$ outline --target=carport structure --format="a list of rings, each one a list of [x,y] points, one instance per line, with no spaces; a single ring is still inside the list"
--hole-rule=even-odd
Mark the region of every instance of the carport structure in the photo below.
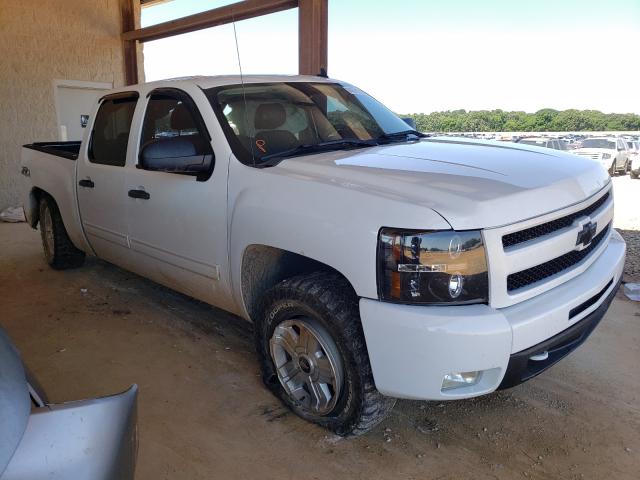
[[[314,75],[327,70],[328,22],[328,0],[246,0],[144,28],[135,28],[134,5],[131,0],[122,0],[123,28],[123,42],[125,69],[125,79],[127,84],[138,84],[138,52],[137,43],[151,41],[266,15],[298,7],[299,29],[299,73]],[[142,7],[162,2],[167,0],[139,0]]]
[[[141,8],[173,0],[105,0],[88,2],[84,0],[58,0],[51,2],[32,0],[2,0],[0,7],[0,54],[4,60],[0,65],[0,102],[4,110],[0,120],[0,210],[20,204],[22,191],[19,164],[21,146],[35,141],[54,140],[80,140],[84,133],[82,119],[87,118],[97,98],[112,88],[144,82],[145,76],[142,61],[142,45],[146,42],[297,8],[299,21],[299,72],[305,74],[317,74],[327,67],[327,34],[328,0],[246,0],[140,29]]]

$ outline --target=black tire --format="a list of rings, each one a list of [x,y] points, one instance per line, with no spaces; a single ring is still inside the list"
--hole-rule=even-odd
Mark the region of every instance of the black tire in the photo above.
[[[69,238],[65,228],[58,208],[54,200],[48,196],[43,196],[40,201],[39,206],[39,223],[45,259],[50,266],[57,270],[61,270],[77,268],[83,265],[85,258],[85,253],[75,247]]]
[[[615,176],[616,172],[616,164],[615,159],[612,163],[610,168],[609,171],[608,171],[611,177]]]
[[[317,272],[284,280],[267,292],[263,298],[255,328],[257,350],[265,385],[285,404],[298,415],[306,420],[316,423],[342,436],[356,436],[367,432],[381,422],[394,406],[396,399],[379,394],[375,386],[359,315],[358,298],[349,283],[337,273]],[[304,410],[294,397],[289,395],[279,380],[270,348],[270,340],[276,328],[292,318],[306,318],[318,324],[333,340],[342,365],[342,379],[340,392],[331,410],[322,415],[314,415]]]
[[[638,172],[634,173],[633,171],[630,171],[630,177],[633,179],[638,179],[640,175]]]

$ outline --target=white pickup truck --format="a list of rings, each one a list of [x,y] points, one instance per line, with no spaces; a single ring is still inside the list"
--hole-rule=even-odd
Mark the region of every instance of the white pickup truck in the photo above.
[[[53,268],[79,267],[88,253],[252,321],[265,385],[298,415],[343,435],[357,435],[377,424],[399,398],[442,400],[462,399],[517,385],[544,371],[582,343],[604,315],[621,281],[626,245],[612,226],[613,192],[609,176],[599,163],[563,152],[517,144],[424,136],[360,89],[333,79],[299,76],[232,76],[179,79],[120,88],[100,99],[81,143],[34,143],[23,148],[22,171],[27,184],[25,206],[30,226],[40,225],[46,259]]]
[[[631,168],[631,161],[628,147],[624,139],[613,137],[594,137],[583,140],[581,147],[572,151],[571,153],[596,160],[605,168],[608,170],[611,177],[617,173],[625,174],[629,172]]]

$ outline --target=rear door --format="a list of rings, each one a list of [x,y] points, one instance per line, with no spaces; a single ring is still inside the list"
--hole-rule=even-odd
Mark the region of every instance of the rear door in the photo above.
[[[77,189],[79,206],[82,223],[88,240],[96,255],[108,261],[122,266],[126,265],[129,247],[127,235],[127,193],[125,187],[125,167],[133,115],[138,99],[138,92],[127,92],[111,95],[103,98],[98,109],[91,133],[78,160]]]
[[[127,168],[127,188],[128,229],[134,271],[183,293],[222,307],[221,299],[229,297],[228,290],[220,280],[220,271],[227,266],[227,230],[226,215],[227,201],[227,173],[224,161],[218,168],[215,159],[223,156],[224,149],[212,144],[210,133],[191,95],[199,95],[203,103],[207,101],[201,91],[187,92],[173,88],[161,88],[149,93],[137,147],[136,164]],[[202,178],[187,174],[145,170],[140,163],[140,151],[145,147],[160,143],[165,139],[178,136],[200,137],[202,147],[199,155],[214,155],[211,171]]]

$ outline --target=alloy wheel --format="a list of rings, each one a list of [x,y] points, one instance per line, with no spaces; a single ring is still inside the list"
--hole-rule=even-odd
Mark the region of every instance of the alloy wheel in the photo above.
[[[335,406],[341,392],[344,375],[343,368],[337,347],[330,335],[318,322],[308,318],[296,318],[281,322],[275,329],[270,341],[270,354],[275,366],[279,381],[291,399],[304,414],[315,416],[322,416],[330,413]]]

